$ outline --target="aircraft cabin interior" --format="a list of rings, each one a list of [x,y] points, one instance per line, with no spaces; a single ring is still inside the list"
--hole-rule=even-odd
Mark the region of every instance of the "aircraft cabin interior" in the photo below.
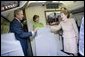
[[[80,45],[79,42],[81,37],[80,36],[80,35],[83,34],[82,37],[84,38],[84,31],[81,27],[82,22],[84,23],[84,21],[82,21],[84,19],[84,1],[1,1],[1,56],[81,56],[79,55],[84,56],[84,51],[81,51],[80,53],[80,47],[79,49]],[[20,15],[20,13],[23,13],[23,15]],[[19,18],[23,16],[23,18],[19,19]],[[81,43],[84,42],[84,39],[81,42]],[[23,9],[19,11],[18,9]],[[83,30],[83,32],[81,33],[81,30]],[[81,48],[82,50],[84,47]],[[61,9],[64,8],[64,10]],[[70,16],[69,18],[67,17]],[[32,34],[29,36],[28,35]],[[24,37],[27,36],[28,36],[28,37]],[[82,46],[84,46],[83,44]]]

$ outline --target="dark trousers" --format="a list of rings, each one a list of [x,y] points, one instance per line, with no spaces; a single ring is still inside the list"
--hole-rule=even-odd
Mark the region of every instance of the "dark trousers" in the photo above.
[[[25,56],[33,56],[33,54],[31,44],[30,40],[27,39],[26,42],[24,39],[24,44],[22,41],[21,43],[21,47],[22,45],[23,52]]]
[[[28,43],[28,56],[33,56],[32,48],[31,43],[29,38]]]

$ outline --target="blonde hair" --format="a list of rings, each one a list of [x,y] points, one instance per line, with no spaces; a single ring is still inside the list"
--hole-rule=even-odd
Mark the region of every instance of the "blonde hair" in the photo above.
[[[68,19],[70,16],[70,12],[66,9],[68,8],[63,7],[62,6],[61,11],[61,13],[63,13],[68,16],[67,17]],[[62,9],[62,7],[64,9],[63,11]]]
[[[60,8],[61,12],[63,10],[61,9],[67,10],[67,8],[63,7]]]
[[[60,12],[63,13],[68,16],[67,17],[68,19],[70,16],[70,12],[68,10],[64,10]]]

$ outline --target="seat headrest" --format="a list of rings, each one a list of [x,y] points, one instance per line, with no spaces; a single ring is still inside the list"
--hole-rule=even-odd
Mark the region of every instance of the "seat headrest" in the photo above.
[[[5,40],[8,41],[14,41],[16,39],[14,33],[4,33],[6,34],[1,34],[1,41]]]

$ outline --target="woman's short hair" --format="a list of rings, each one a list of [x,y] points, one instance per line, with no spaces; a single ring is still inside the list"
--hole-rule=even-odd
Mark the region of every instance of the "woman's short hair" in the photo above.
[[[68,8],[62,7],[61,9],[61,13],[63,13],[68,16],[67,17],[68,19],[70,16],[70,12],[66,9]],[[63,9],[63,10],[62,11],[62,9]]]
[[[38,15],[34,15],[33,17],[33,21],[36,22],[36,19],[40,17]]]
[[[60,10],[65,9],[63,10],[67,10],[67,8],[65,7],[61,7]]]
[[[70,16],[70,12],[66,10],[60,12],[63,13],[68,16],[67,17],[68,19]]]

